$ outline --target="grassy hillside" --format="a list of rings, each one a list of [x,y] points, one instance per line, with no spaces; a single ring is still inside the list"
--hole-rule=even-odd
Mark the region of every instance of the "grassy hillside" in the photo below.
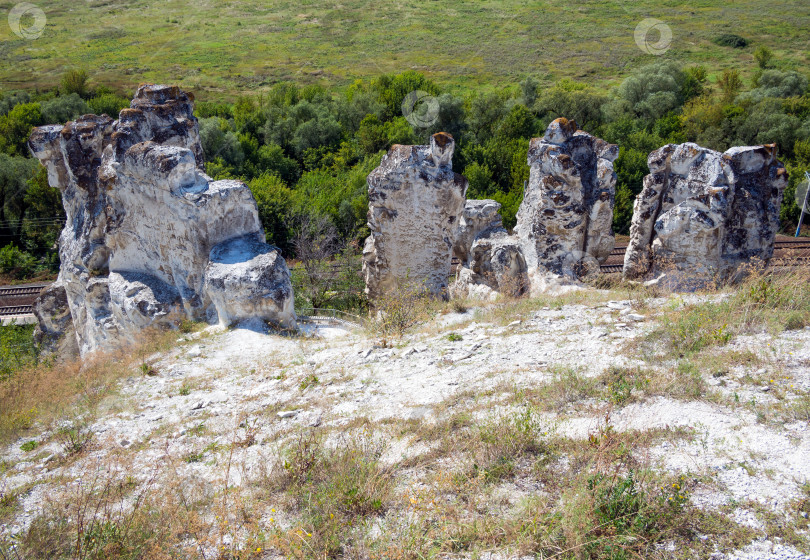
[[[513,0],[437,1],[397,0],[325,2],[278,0],[271,3],[254,0],[230,1],[194,0],[102,0],[98,1],[50,0],[37,3],[47,15],[47,25],[40,39],[20,40],[5,23],[0,26],[0,80],[4,89],[54,86],[66,68],[83,67],[101,84],[130,88],[142,81],[170,81],[191,89],[230,96],[237,91],[260,90],[282,79],[341,86],[357,78],[414,69],[454,88],[491,87],[515,82],[526,74],[536,75],[544,86],[566,77],[606,85],[616,83],[636,67],[663,58],[705,64],[712,74],[727,67],[751,67],[752,51],[761,44],[773,50],[783,69],[806,69],[810,55],[810,4],[803,0],[785,0],[775,3],[764,0],[699,0],[687,2],[668,0]],[[649,16],[668,23],[673,35],[671,47],[661,58],[642,52],[632,37],[637,23]],[[711,41],[722,33],[735,33],[749,40],[747,48],[722,47]],[[5,15],[17,1],[2,0],[0,10]]]

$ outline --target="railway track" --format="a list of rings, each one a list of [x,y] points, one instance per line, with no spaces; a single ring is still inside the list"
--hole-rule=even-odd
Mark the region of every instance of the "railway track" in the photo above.
[[[33,315],[33,305],[26,305],[24,306],[12,306],[0,307],[0,317],[7,317],[25,315]]]
[[[775,241],[774,248],[774,256],[771,262],[772,266],[783,268],[794,266],[810,266],[810,238],[788,239],[783,238]],[[600,266],[600,271],[604,274],[622,273],[623,265],[623,258],[627,248],[626,244],[614,247],[607,261]]]
[[[11,297],[31,297],[35,299],[43,288],[50,284],[43,284],[41,285],[30,285],[18,287],[10,286],[0,287],[0,298]]]
[[[29,316],[33,314],[33,304],[40,291],[50,284],[33,284],[22,286],[0,286],[0,317]],[[771,266],[779,269],[810,266],[810,238],[791,239],[784,237],[775,241],[774,257]],[[602,274],[612,274],[621,273],[623,268],[623,257],[626,250],[626,245],[619,245],[612,250],[607,262],[599,266]],[[453,273],[460,264],[454,257],[453,262]]]

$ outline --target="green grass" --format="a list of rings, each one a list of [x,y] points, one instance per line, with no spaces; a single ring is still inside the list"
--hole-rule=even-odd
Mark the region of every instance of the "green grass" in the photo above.
[[[148,0],[89,2],[52,0],[38,3],[46,13],[47,25],[40,39],[26,41],[14,35],[4,21],[0,28],[0,80],[6,89],[54,87],[67,67],[85,67],[95,82],[130,89],[144,81],[173,82],[208,98],[260,91],[281,80],[344,86],[359,78],[416,69],[435,80],[461,90],[514,84],[529,73],[539,77],[543,86],[565,77],[606,85],[616,83],[633,68],[658,59],[638,49],[632,36],[637,23],[650,16],[666,22],[673,31],[673,44],[663,58],[707,65],[711,75],[731,66],[754,70],[752,51],[762,45],[769,47],[783,68],[806,69],[810,48],[810,5],[802,0],[732,2],[704,0],[687,4],[671,0],[481,1],[418,2],[414,0],[384,0],[370,4],[359,0],[330,4],[284,0],[269,4],[255,0],[232,1]],[[750,42],[745,48],[724,47],[713,42],[722,34],[734,32]],[[17,0],[2,0],[0,11],[6,15]]]

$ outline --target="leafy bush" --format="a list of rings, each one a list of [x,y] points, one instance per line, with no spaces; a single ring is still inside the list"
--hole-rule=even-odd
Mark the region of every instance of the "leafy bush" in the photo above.
[[[28,152],[26,144],[33,127],[44,124],[40,103],[23,103],[15,105],[5,116],[0,117],[0,151],[10,155],[27,156]]]
[[[0,271],[4,274],[11,275],[16,278],[24,278],[30,276],[35,270],[37,266],[37,260],[33,255],[21,250],[12,243],[0,249]]]
[[[113,118],[117,118],[121,110],[130,106],[130,101],[126,98],[113,93],[106,93],[89,99],[87,103],[92,113],[99,115],[105,114]]]
[[[654,120],[681,106],[686,100],[700,92],[701,77],[705,80],[705,74],[700,72],[686,72],[673,62],[669,61],[645,66],[623,81],[616,92],[616,98],[605,107],[609,117],[617,118],[628,113],[638,117]]]
[[[724,33],[714,38],[713,42],[718,45],[723,46],[734,48],[745,48],[748,44],[748,40],[738,35],[730,33]]]
[[[292,219],[294,203],[294,193],[287,187],[282,179],[269,171],[250,181],[248,185],[256,200],[261,221],[264,227],[268,242],[280,247],[284,254],[291,254],[291,250],[289,225]]]
[[[33,325],[15,325],[0,326],[0,383],[8,379],[19,369],[38,363],[39,353],[33,339]]]
[[[807,78],[803,75],[794,71],[765,70],[759,78],[757,87],[749,92],[740,95],[738,99],[758,102],[768,97],[779,98],[785,98],[793,96],[801,96],[806,92],[808,84]]]
[[[43,121],[50,124],[62,124],[75,119],[90,112],[90,108],[86,102],[76,93],[60,96],[48,101],[41,102],[41,108]]]
[[[82,97],[86,97],[88,92],[87,85],[87,81],[89,77],[87,73],[84,69],[73,69],[64,73],[61,82],[62,89],[68,94],[76,94]]]
[[[768,67],[772,58],[773,58],[773,54],[771,50],[764,46],[758,46],[754,53],[754,58],[757,64],[760,69],[764,69]]]
[[[231,168],[234,173],[239,173],[245,158],[241,145],[235,133],[229,127],[227,122],[217,117],[207,119],[201,119],[199,124],[200,128],[200,137],[206,161],[218,160]]]
[[[5,115],[14,107],[19,104],[28,103],[31,101],[31,97],[29,93],[24,91],[13,91],[11,92],[0,92],[0,115]]]

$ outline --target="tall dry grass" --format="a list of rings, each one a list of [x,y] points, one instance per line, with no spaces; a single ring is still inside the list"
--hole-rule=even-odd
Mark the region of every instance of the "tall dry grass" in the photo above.
[[[99,352],[85,358],[59,363],[44,363],[19,369],[0,382],[0,443],[8,442],[31,430],[37,423],[44,424],[67,415],[74,417],[96,409],[99,403],[114,390],[119,380],[127,376],[142,374],[141,366],[148,355],[169,349],[176,339],[177,333],[173,331],[148,330],[143,332],[138,341],[114,352]]]

